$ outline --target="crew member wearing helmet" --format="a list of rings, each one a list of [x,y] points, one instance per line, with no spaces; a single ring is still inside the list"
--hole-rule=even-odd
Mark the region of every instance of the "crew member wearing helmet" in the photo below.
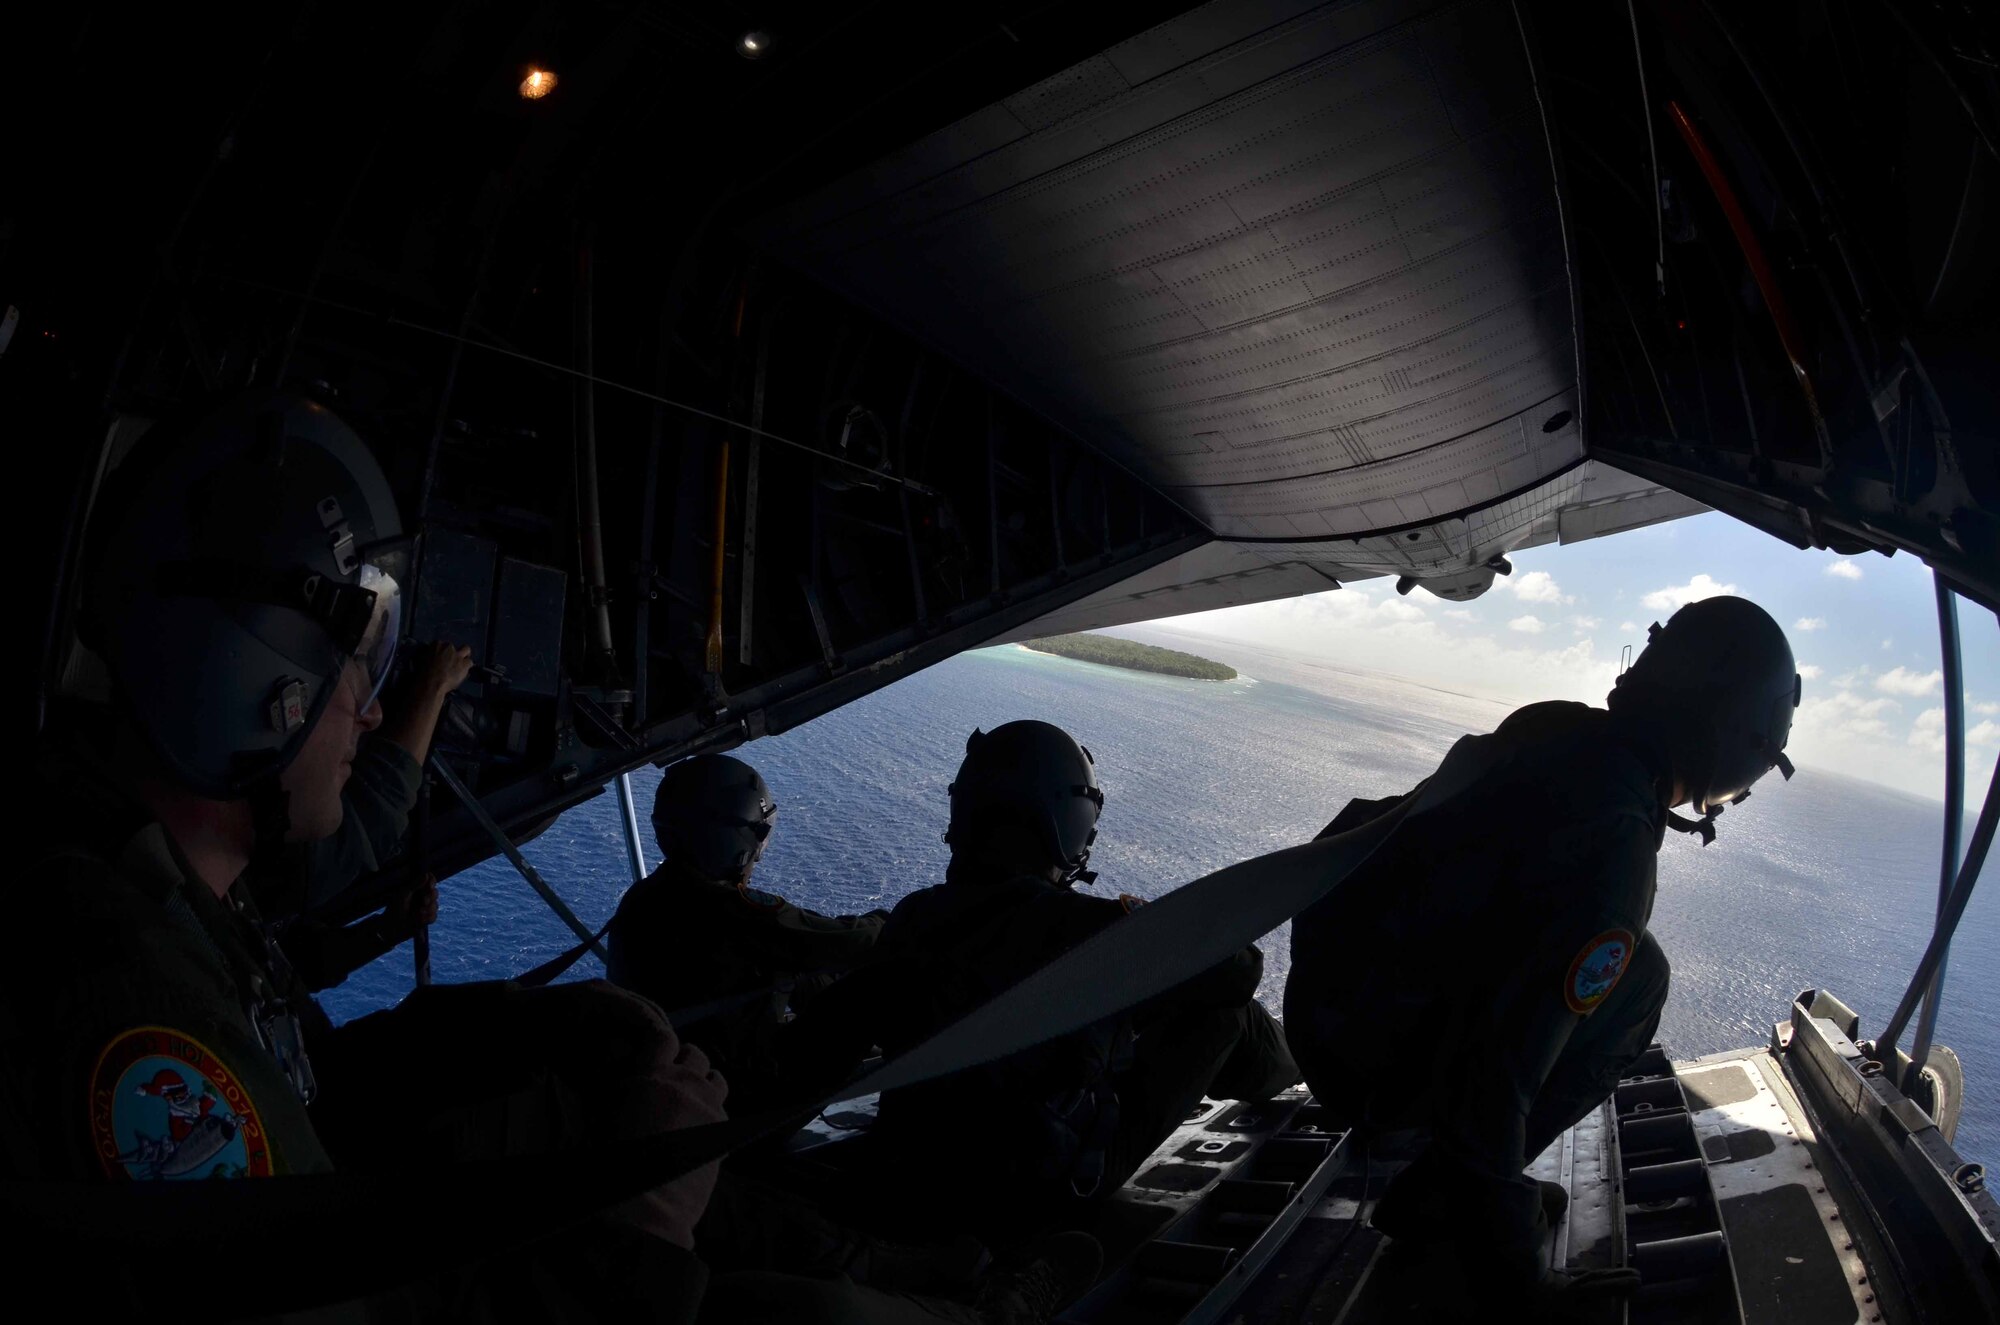
[[[620,985],[644,994],[674,1014],[677,1026],[693,1036],[728,1080],[739,1112],[770,1096],[780,1083],[772,1038],[788,1007],[803,1007],[842,974],[868,960],[887,912],[823,916],[751,886],[751,878],[769,843],[778,810],[768,787],[756,770],[732,756],[716,754],[685,759],[667,769],[659,785],[651,820],[664,861],[657,871],[628,890],[608,930],[609,976]]]
[[[907,1219],[956,1221],[998,1238],[1072,1214],[1077,1204],[1114,1193],[1203,1096],[1266,1099],[1299,1079],[1281,1030],[1255,999],[1263,958],[1254,946],[1123,1015],[990,1065],[884,1094],[873,1135],[882,1145],[881,1187]],[[907,1049],[1126,914],[1138,900],[1093,897],[1075,888],[1096,878],[1086,869],[1104,800],[1090,753],[1062,729],[1041,721],[1018,721],[972,735],[950,792],[947,881],[904,897],[883,927],[883,963],[835,990],[798,1024],[801,1034],[844,1019],[892,1053]],[[975,1203],[961,1200],[967,1188],[982,1193]]]
[[[1468,1280],[1531,1301],[1629,1292],[1636,1282],[1629,1270],[1553,1278],[1537,1248],[1567,1194],[1523,1176],[1530,1159],[1600,1104],[1652,1041],[1668,993],[1669,963],[1647,927],[1655,894],[1655,857],[1669,826],[1713,838],[1713,818],[1773,767],[1792,774],[1784,751],[1801,685],[1784,632],[1762,609],[1742,598],[1715,597],[1681,607],[1618,681],[1605,710],[1574,703],[1537,703],[1510,714],[1494,735],[1497,762],[1467,791],[1424,821],[1424,830],[1393,834],[1359,872],[1295,919],[1285,1009],[1287,1034],[1318,1100],[1366,1126],[1428,1128],[1429,1147],[1387,1187],[1373,1221],[1387,1235],[1469,1267]],[[1397,799],[1351,802],[1322,835],[1347,831],[1398,804]]]
[[[299,397],[239,400],[180,429],[156,428],[109,479],[93,514],[81,634],[110,679],[110,712],[79,706],[52,723],[23,840],[36,885],[10,895],[10,924],[38,941],[20,944],[0,970],[0,1018],[9,1051],[0,1061],[0,1179],[15,1181],[217,1179],[348,1171],[393,1177],[448,1172],[451,1165],[629,1142],[723,1120],[724,1082],[647,999],[601,981],[535,989],[503,984],[432,988],[308,1042],[298,1028],[308,996],[263,924],[246,878],[265,853],[327,840],[340,830],[359,741],[383,723],[377,695],[395,650],[403,550],[390,487],[366,444],[329,409]],[[398,1317],[506,1318],[713,1319],[1042,1322],[1095,1275],[1099,1252],[1086,1237],[1050,1247],[1017,1272],[987,1277],[979,1311],[901,1290],[939,1271],[935,1256],[893,1255],[815,1216],[766,1204],[755,1223],[791,1239],[715,1276],[713,1296],[692,1245],[717,1177],[713,1163],[622,1200],[576,1228],[409,1285],[389,1310]],[[74,1293],[156,1294],[160,1268],[108,1262]],[[206,1256],[242,1252],[220,1232]]]
[[[21,945],[0,970],[0,1013],[10,1044],[0,1074],[0,1174],[19,1179],[149,1180],[307,1174],[334,1168],[404,1172],[465,1160],[628,1137],[720,1120],[725,1089],[697,1049],[683,1048],[654,1006],[604,983],[553,990],[429,990],[308,1046],[298,1030],[304,991],[262,923],[244,876],[265,851],[328,839],[339,830],[358,741],[383,721],[377,695],[396,647],[404,547],[392,492],[366,444],[327,408],[298,396],[239,400],[182,428],[156,427],[109,478],[92,517],[80,632],[110,680],[110,713],[77,715],[49,740],[24,833],[38,883],[10,897],[11,924],[44,940]],[[695,1302],[704,1276],[690,1244],[715,1176],[713,1165],[637,1195],[592,1230],[603,1291],[629,1308]],[[436,1125],[471,1083],[490,1092],[506,1125]],[[186,1088],[172,1097],[142,1089],[171,1067]],[[200,1127],[175,1127],[175,1108],[197,1111]]]
[[[341,901],[358,881],[382,869],[402,847],[419,794],[425,759],[447,700],[472,671],[470,649],[442,642],[406,649],[413,657],[400,669],[406,674],[383,693],[381,726],[360,740],[343,795],[341,828],[330,838],[292,844],[254,865],[248,880],[259,909],[272,920],[274,935],[309,991],[335,987],[355,970],[374,961],[437,919],[438,893],[435,878],[421,877],[387,895],[377,914],[341,927],[324,922],[315,912]],[[314,1015],[309,1033],[329,1027],[323,1015]]]

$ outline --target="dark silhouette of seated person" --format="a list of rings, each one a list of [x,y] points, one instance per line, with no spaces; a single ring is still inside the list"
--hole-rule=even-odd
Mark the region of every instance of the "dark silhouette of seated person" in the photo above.
[[[780,1085],[772,1036],[791,1008],[805,1006],[842,974],[870,958],[886,912],[841,917],[818,914],[751,886],[752,876],[770,841],[778,809],[766,783],[752,767],[730,756],[705,754],[669,767],[659,785],[651,821],[664,859],[656,871],[627,891],[608,929],[609,973],[614,982],[654,1000],[702,1047],[729,1082],[738,1112],[770,1098]]]
[[[998,1240],[1085,1215],[1083,1207],[1116,1191],[1205,1094],[1262,1100],[1299,1078],[1278,1025],[1255,1000],[1263,958],[1252,946],[1137,1008],[1017,1055],[935,1081],[886,1092],[870,1140],[870,1182],[906,1220],[954,1222]],[[882,934],[880,964],[837,989],[792,1029],[819,1042],[874,1043],[892,1056],[925,1039],[1091,935],[1119,921],[1139,901],[1089,896],[1074,887],[1096,877],[1085,870],[1103,801],[1090,754],[1063,730],[1044,722],[1018,721],[969,737],[966,756],[951,787],[950,863],[945,882],[910,894],[893,910]]]
[[[1418,831],[1398,830],[1356,873],[1294,920],[1285,1009],[1288,1037],[1318,1101],[1358,1125],[1428,1130],[1426,1149],[1387,1186],[1372,1221],[1396,1241],[1430,1249],[1463,1267],[1487,1308],[1515,1313],[1554,1309],[1553,1298],[1629,1293],[1633,1271],[1552,1274],[1539,1248],[1568,1194],[1523,1175],[1532,1158],[1602,1103],[1654,1038],[1669,990],[1669,962],[1647,927],[1656,891],[1655,857],[1669,826],[1713,836],[1712,816],[1773,767],[1792,771],[1783,753],[1801,686],[1784,633],[1762,609],[1740,598],[1711,598],[1681,608],[1618,682],[1605,710],[1574,703],[1537,703],[1514,712],[1488,739],[1497,761]],[[1402,797],[1349,803],[1322,835],[1345,832],[1397,806]],[[1691,802],[1702,820],[1681,818],[1671,808]]]

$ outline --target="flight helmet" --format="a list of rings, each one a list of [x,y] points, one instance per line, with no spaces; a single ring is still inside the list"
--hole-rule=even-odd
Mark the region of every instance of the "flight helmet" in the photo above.
[[[371,704],[395,656],[409,555],[392,492],[377,460],[352,428],[320,402],[291,394],[238,398],[186,425],[158,425],[107,480],[94,514],[79,635],[102,656],[123,706],[172,776],[203,795],[232,800],[269,786],[299,752],[352,659],[364,664]]]
[[[1060,727],[1036,720],[1018,720],[986,732],[975,730],[967,740],[966,755],[948,791],[951,799],[950,827],[944,841],[964,843],[973,835],[996,826],[1019,826],[1030,838],[1047,864],[1064,868],[1064,881],[1090,882],[1094,876],[1085,871],[1104,799],[1096,778],[1091,753]]]
[[[652,815],[655,834],[664,855],[705,879],[722,880],[737,879],[762,858],[773,829],[777,806],[764,779],[749,765],[728,755],[710,754],[683,760],[667,768],[659,786]]]
[[[1784,631],[1761,607],[1741,597],[1719,596],[1688,603],[1673,614],[1665,626],[1653,623],[1647,646],[1618,681],[1607,702],[1614,713],[1649,716],[1663,734],[1696,813],[1708,814],[1745,797],[1753,784],[1774,766],[1789,780],[1794,768],[1783,752],[1803,687]]]

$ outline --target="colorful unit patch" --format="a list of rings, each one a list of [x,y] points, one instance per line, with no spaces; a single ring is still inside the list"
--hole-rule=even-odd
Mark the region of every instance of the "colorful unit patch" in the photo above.
[[[140,1027],[119,1035],[101,1052],[91,1076],[88,1111],[93,1142],[107,1175],[141,1180],[253,1176],[268,1176],[272,1171],[268,1142],[255,1104],[237,1077],[203,1044],[177,1031],[162,1027]]]
[[[1564,998],[1569,1008],[1576,1013],[1589,1013],[1604,1000],[1616,985],[1630,959],[1634,946],[1634,938],[1629,930],[1613,929],[1603,932],[1587,942],[1571,963],[1564,984]]]
[[[1128,914],[1145,904],[1145,899],[1128,893],[1121,893],[1118,900],[1126,913]]]

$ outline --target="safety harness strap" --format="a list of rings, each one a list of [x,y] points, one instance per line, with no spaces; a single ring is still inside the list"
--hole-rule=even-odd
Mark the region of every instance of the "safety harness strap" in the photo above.
[[[545,986],[566,972],[587,953],[599,944],[608,932],[612,922],[608,920],[593,935],[543,963],[513,978],[515,983],[529,987]]]
[[[450,768],[446,760],[432,760],[430,767],[438,778],[461,802],[469,813],[522,876],[566,925],[583,940],[586,947],[603,959],[607,959],[597,934],[593,933],[541,877],[476,797]]]

